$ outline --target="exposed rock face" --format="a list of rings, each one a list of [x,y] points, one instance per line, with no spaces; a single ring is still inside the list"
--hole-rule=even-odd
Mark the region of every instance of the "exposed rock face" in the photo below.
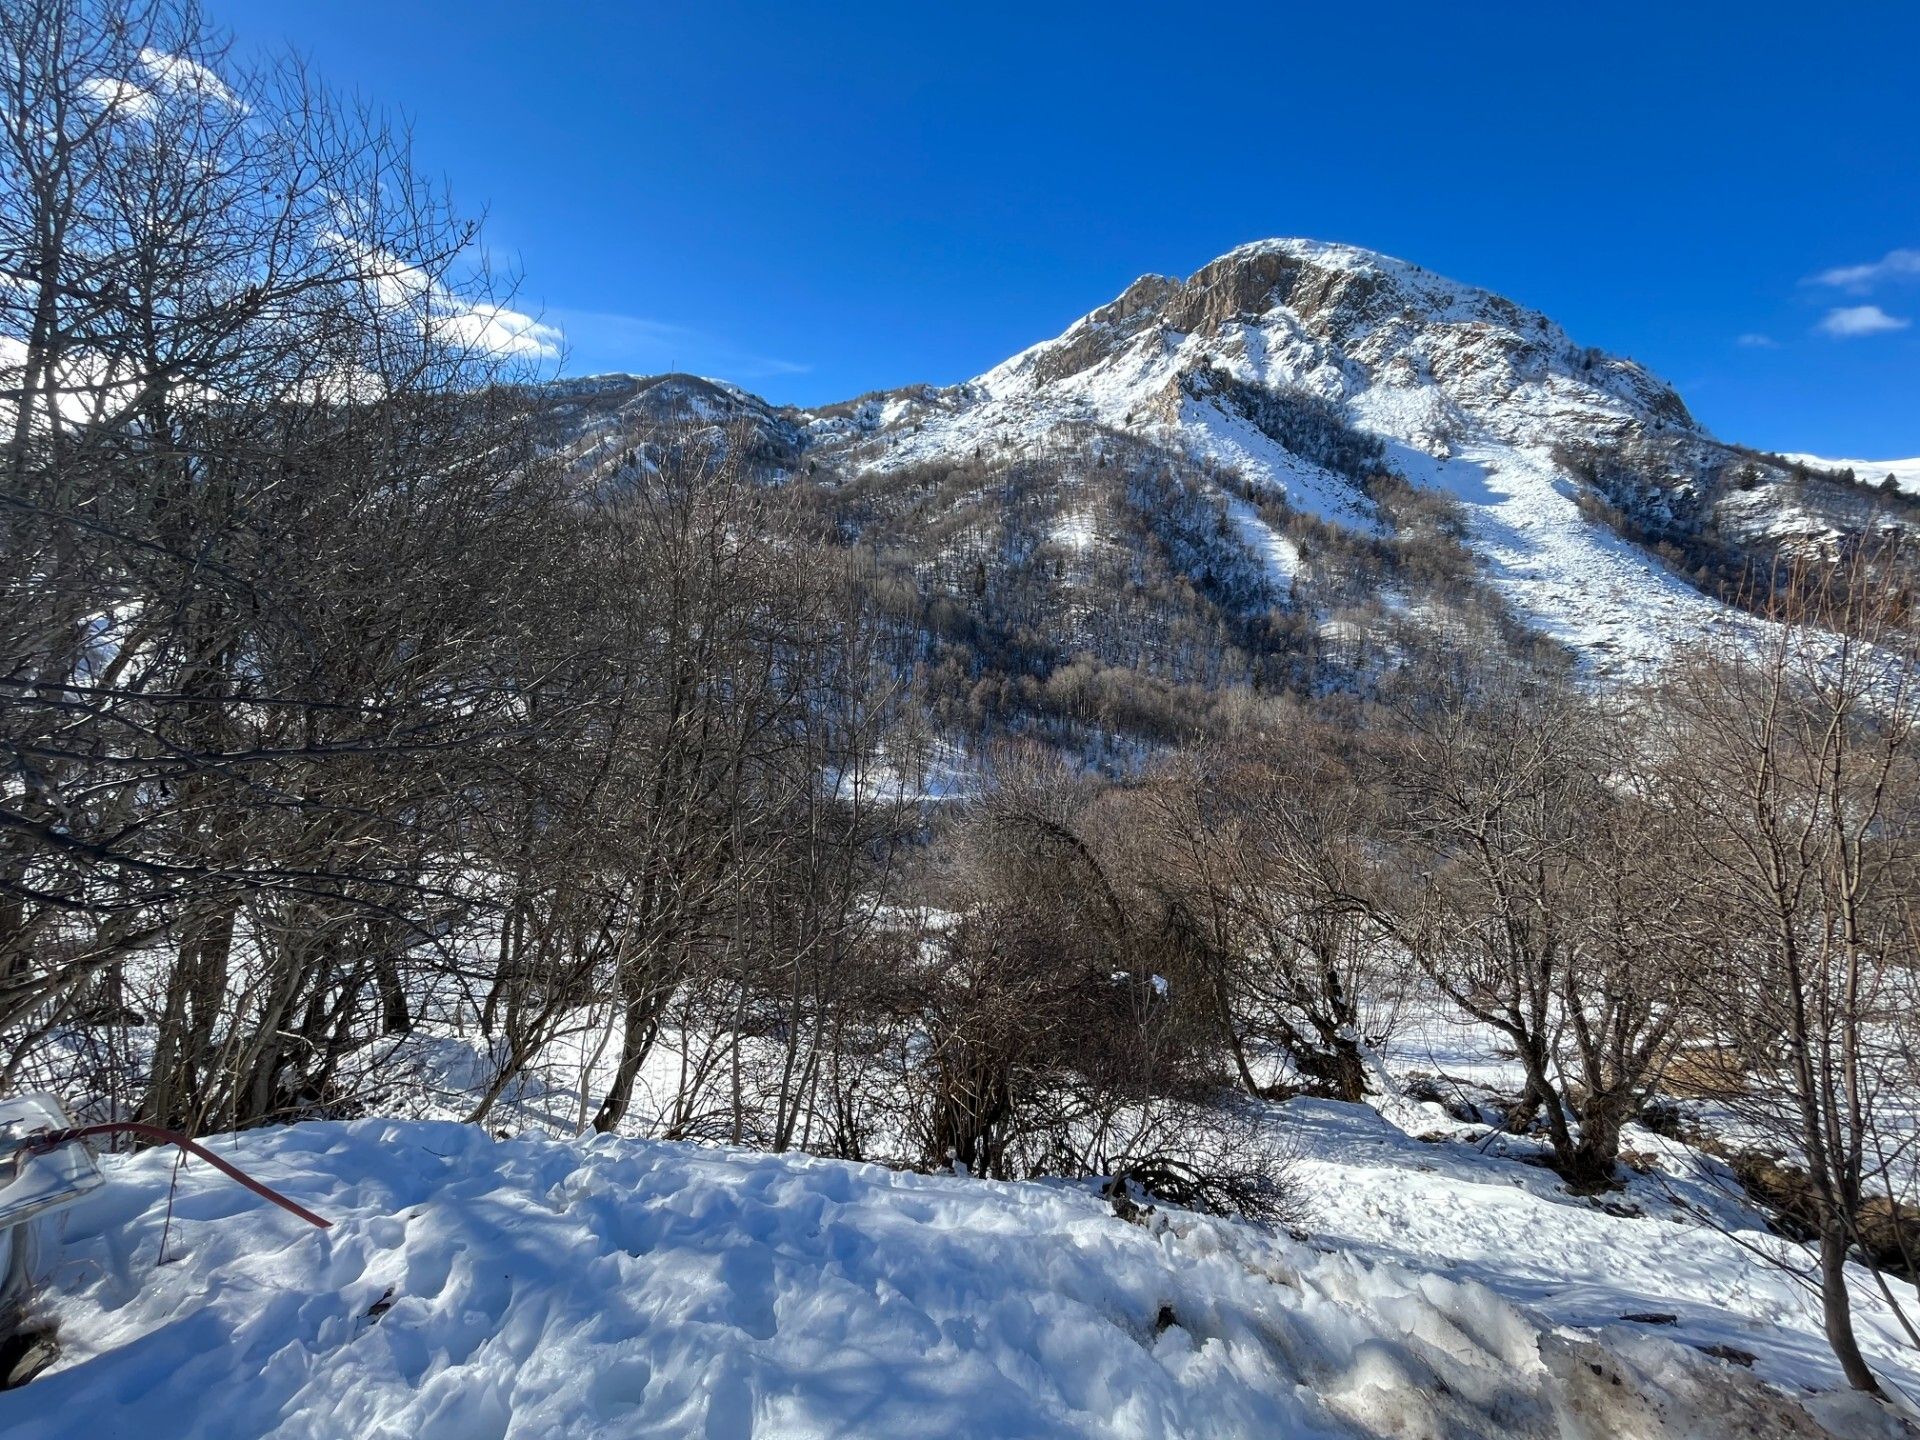
[[[1215,359],[1267,383],[1301,385],[1331,400],[1357,401],[1371,391],[1436,391],[1427,407],[1513,440],[1550,441],[1576,421],[1583,439],[1665,429],[1704,438],[1676,391],[1633,362],[1578,347],[1549,319],[1496,294],[1443,279],[1406,263],[1349,247],[1278,239],[1241,247],[1182,280],[1147,275],[1066,332],[982,378],[995,392],[1022,383],[1037,389],[1071,381],[1127,356],[1164,348],[1212,350]],[[1437,440],[1416,431],[1399,438]]]

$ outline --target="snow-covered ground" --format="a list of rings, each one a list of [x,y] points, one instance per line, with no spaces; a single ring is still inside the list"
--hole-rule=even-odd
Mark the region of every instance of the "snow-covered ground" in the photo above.
[[[1227,513],[1242,543],[1260,560],[1263,570],[1275,593],[1282,596],[1289,594],[1301,564],[1301,552],[1292,541],[1272,529],[1249,502],[1236,495],[1226,495]]]
[[[482,1129],[419,1119],[300,1124],[220,1141],[221,1152],[336,1222],[320,1233],[195,1164],[175,1175],[169,1152],[107,1159],[110,1185],[65,1215],[45,1300],[65,1350],[56,1370],[0,1399],[0,1432],[10,1437],[389,1437],[422,1440],[568,1436],[1785,1436],[1901,1434],[1896,1421],[1839,1391],[1811,1294],[1757,1256],[1782,1251],[1694,1151],[1636,1130],[1627,1141],[1654,1165],[1619,1195],[1571,1197],[1524,1147],[1454,1121],[1440,1106],[1391,1097],[1376,1107],[1295,1100],[1271,1117],[1312,1213],[1301,1236],[1173,1211],[1128,1224],[1086,1185],[1005,1184],[800,1157],[606,1137],[492,1139]],[[1907,1393],[1920,1393],[1920,1355],[1903,1347],[1858,1276],[1863,1341],[1872,1360]],[[1409,1062],[1442,1058],[1438,1030]]]

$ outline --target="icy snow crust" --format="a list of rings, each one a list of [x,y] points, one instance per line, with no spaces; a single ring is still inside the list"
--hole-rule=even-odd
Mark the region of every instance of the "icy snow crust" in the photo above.
[[[1742,1246],[1775,1242],[1752,1230],[1736,1241],[1700,1223],[1662,1188],[1636,1181],[1630,1219],[1564,1193],[1546,1171],[1454,1142],[1422,1143],[1402,1127],[1450,1124],[1439,1107],[1397,1101],[1398,1126],[1370,1107],[1296,1101],[1284,1114],[1318,1212],[1311,1241],[1172,1211],[1129,1225],[1087,1188],[925,1176],[848,1163],[635,1140],[491,1139],[480,1129],[433,1121],[310,1123],[224,1141],[225,1154],[338,1222],[322,1235],[198,1166],[182,1173],[165,1265],[156,1267],[172,1160],[162,1152],[108,1162],[113,1183],[70,1214],[51,1289],[66,1353],[60,1369],[0,1399],[0,1432],[12,1437],[387,1437],[428,1440],[579,1436],[1783,1436],[1827,1433],[1895,1436],[1897,1424],[1837,1393],[1811,1299]],[[1870,1314],[1862,1326],[1870,1355],[1910,1389],[1920,1376]],[[1736,1227],[1753,1221],[1682,1179],[1677,1187]],[[1716,1342],[1759,1357],[1752,1372],[1701,1353]]]
[[[1376,525],[1371,505],[1348,481],[1288,452],[1243,418],[1178,393],[1179,377],[1209,362],[1245,382],[1308,391],[1341,407],[1352,424],[1387,441],[1389,462],[1417,483],[1443,487],[1467,507],[1473,542],[1494,586],[1524,618],[1583,653],[1602,670],[1636,673],[1716,626],[1748,624],[1582,514],[1551,450],[1570,439],[1601,441],[1657,433],[1717,448],[1670,388],[1634,363],[1578,347],[1549,319],[1493,294],[1365,250],[1304,240],[1268,240],[1239,248],[1183,281],[1144,276],[1118,300],[966,384],[946,391],[913,390],[867,406],[856,431],[843,419],[814,419],[810,434],[821,443],[884,435],[886,447],[870,461],[880,469],[951,455],[1037,446],[1058,426],[1079,421],[1128,429],[1230,467],[1252,483],[1282,492],[1294,507],[1362,529]],[[1258,536],[1245,536],[1285,589],[1290,563]]]

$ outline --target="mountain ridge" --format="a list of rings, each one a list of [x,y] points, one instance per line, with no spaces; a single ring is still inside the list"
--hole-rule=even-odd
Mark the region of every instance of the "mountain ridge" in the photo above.
[[[1324,628],[1346,622],[1298,589],[1304,554],[1336,526],[1364,541],[1394,534],[1375,479],[1385,476],[1456,508],[1459,538],[1499,603],[1603,676],[1649,674],[1679,645],[1757,623],[1739,604],[1780,555],[1832,547],[1875,527],[1920,530],[1920,517],[1899,498],[1824,474],[1805,457],[1777,457],[1721,440],[1696,421],[1676,388],[1639,363],[1579,344],[1544,313],[1397,258],[1339,243],[1282,238],[1244,243],[1183,278],[1146,274],[1062,330],[955,386],[907,385],[828,405],[774,407],[738,387],[677,377],[637,383],[628,419],[660,424],[677,394],[688,421],[748,425],[770,470],[884,489],[890,477],[964,461],[990,467],[1049,456],[1059,472],[1053,529],[1079,504],[1075,467],[1097,469],[1102,434],[1192,469],[1243,559],[1202,565],[1209,576],[1250,562],[1265,574],[1254,592]],[[939,524],[892,540],[932,564]]]

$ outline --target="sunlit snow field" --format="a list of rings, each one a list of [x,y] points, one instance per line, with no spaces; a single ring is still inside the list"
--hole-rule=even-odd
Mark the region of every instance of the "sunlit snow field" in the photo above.
[[[444,1033],[374,1057],[402,1095],[422,1086],[415,1117],[301,1124],[218,1141],[221,1151],[337,1223],[323,1235],[195,1164],[180,1171],[169,1228],[170,1151],[107,1159],[110,1186],[64,1216],[46,1305],[65,1349],[56,1370],[0,1400],[0,1431],[10,1436],[448,1437],[635,1435],[790,1436],[1648,1435],[1785,1434],[1791,1395],[1839,1434],[1896,1434],[1842,1389],[1819,1327],[1817,1296],[1766,1257],[1801,1259],[1745,1206],[1717,1160],[1635,1127],[1623,1143],[1644,1165],[1618,1193],[1570,1196],[1529,1143],[1395,1092],[1409,1076],[1441,1077],[1465,1098],[1514,1078],[1494,1046],[1430,1008],[1413,1006],[1403,1020],[1374,1104],[1297,1100],[1265,1109],[1265,1131],[1290,1160],[1309,1213],[1297,1233],[1163,1209],[1141,1224],[1120,1221],[1091,1184],[995,1182],[690,1143],[573,1136],[606,1054],[585,1026],[496,1108],[486,1128],[453,1123],[492,1072],[474,1037]],[[1907,1394],[1920,1394],[1920,1368],[1860,1273],[1854,1286],[1868,1358]],[[636,1099],[635,1126],[657,1126],[698,1045],[658,1049]]]

